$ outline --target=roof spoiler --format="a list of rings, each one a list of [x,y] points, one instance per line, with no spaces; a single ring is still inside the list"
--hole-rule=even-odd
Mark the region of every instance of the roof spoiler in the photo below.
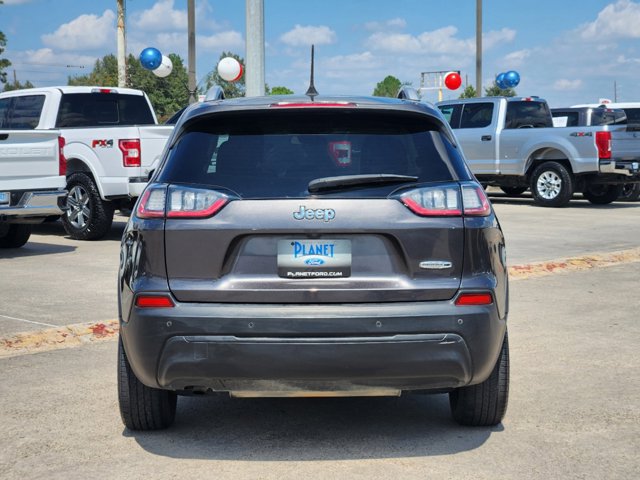
[[[223,89],[219,86],[217,85],[213,85],[207,92],[204,101],[210,101],[221,100],[225,99],[225,95]]]
[[[418,91],[414,88],[407,85],[402,86],[397,95],[397,98],[402,99],[419,102],[421,100]]]

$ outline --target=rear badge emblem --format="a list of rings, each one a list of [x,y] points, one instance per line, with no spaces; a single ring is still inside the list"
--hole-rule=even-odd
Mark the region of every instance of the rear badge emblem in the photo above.
[[[419,264],[420,268],[424,269],[437,270],[449,269],[452,268],[452,262],[446,261],[424,261]]]
[[[293,213],[293,218],[297,220],[324,220],[324,222],[328,222],[336,217],[335,210],[331,209],[309,209],[304,206],[300,206],[298,211]]]
[[[324,260],[320,258],[314,257],[315,258],[311,258],[304,260],[304,262],[305,264],[311,266],[320,266],[325,264],[325,262]]]

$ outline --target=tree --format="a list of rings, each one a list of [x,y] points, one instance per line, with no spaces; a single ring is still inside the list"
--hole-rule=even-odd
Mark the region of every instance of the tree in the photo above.
[[[28,80],[24,83],[22,83],[16,80],[17,81],[11,82],[7,82],[4,87],[4,92],[15,90],[31,88],[34,88],[34,85]]]
[[[377,84],[373,92],[373,96],[386,97],[396,97],[399,91],[403,84],[400,80],[393,76],[390,75],[386,77],[385,76],[384,80],[378,83]]]
[[[188,104],[189,94],[187,84],[188,76],[181,57],[175,54],[168,55],[173,64],[173,72],[165,78],[159,78],[151,71],[144,69],[137,58],[130,54],[127,58],[127,86],[145,91],[149,98],[160,121],[164,120],[184,106]],[[96,61],[93,71],[86,75],[68,78],[68,85],[109,86],[113,87],[117,85],[117,58],[111,53]]]
[[[495,83],[489,87],[485,87],[485,96],[493,97],[497,96],[512,97],[516,96],[516,92],[513,88],[503,89],[499,87]]]
[[[6,83],[6,73],[4,70],[10,66],[11,62],[7,59],[0,58],[0,83]],[[4,33],[0,30],[0,57],[5,50],[6,42],[6,37]],[[0,5],[2,5],[4,1],[0,0]]]
[[[220,86],[223,90],[226,98],[233,98],[245,96],[245,75],[243,74],[240,79],[234,82],[227,82],[220,77],[217,71],[217,66],[210,72],[209,72],[205,78],[205,91],[209,90],[209,88],[215,85]],[[225,52],[227,51],[221,53],[218,62],[225,57],[233,57],[241,63],[244,73],[245,69],[245,63],[243,58],[238,55],[231,52]]]
[[[471,85],[467,85],[469,86],[466,86],[463,92],[460,96],[459,98],[463,99],[466,98],[475,98],[476,96],[476,92],[475,88]]]
[[[267,85],[266,91],[266,95],[290,95],[294,93],[293,91],[288,88],[284,86],[276,86],[270,89]]]

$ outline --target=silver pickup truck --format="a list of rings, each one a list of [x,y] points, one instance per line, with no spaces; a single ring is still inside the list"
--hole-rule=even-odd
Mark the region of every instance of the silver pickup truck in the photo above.
[[[60,215],[67,192],[65,188],[66,161],[62,153],[65,141],[57,130],[43,131],[9,131],[0,129],[0,248],[17,248],[23,246],[30,237],[32,224],[42,222],[46,217]]]
[[[472,171],[482,183],[499,187],[509,194],[521,193],[530,187],[535,203],[548,207],[566,206],[575,192],[581,192],[593,204],[607,204],[617,199],[624,184],[640,183],[640,159],[637,154],[640,148],[640,138],[627,131],[626,125],[614,125],[554,128],[551,113],[545,100],[535,97],[485,97],[440,102],[436,104],[453,129]]]

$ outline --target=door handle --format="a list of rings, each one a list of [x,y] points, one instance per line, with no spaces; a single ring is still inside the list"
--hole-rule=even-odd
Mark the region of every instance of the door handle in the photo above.
[[[491,135],[485,135],[481,136],[481,141],[491,141],[492,137]]]

